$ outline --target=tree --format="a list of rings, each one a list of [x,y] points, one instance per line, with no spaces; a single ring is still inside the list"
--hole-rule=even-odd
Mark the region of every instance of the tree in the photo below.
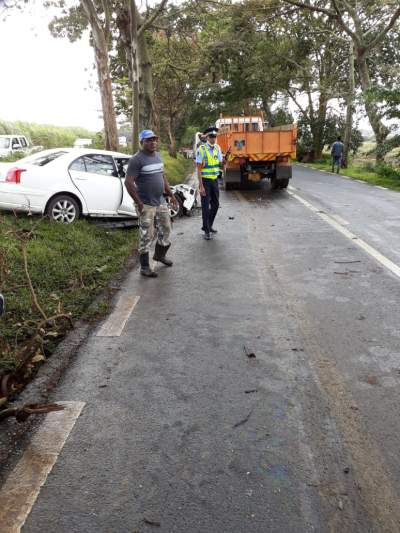
[[[369,58],[374,50],[378,48],[398,21],[400,16],[400,6],[394,7],[394,2],[373,0],[361,3],[354,0],[330,0],[328,8],[321,6],[320,0],[310,0],[309,4],[294,0],[284,0],[286,3],[297,6],[303,9],[323,14],[336,23],[341,30],[349,36],[353,42],[359,77],[364,99],[364,104],[370,123],[375,135],[377,146],[377,161],[383,160],[384,152],[384,144],[390,130],[383,122],[379,109],[375,102],[367,97],[369,92],[373,87],[370,74]]]

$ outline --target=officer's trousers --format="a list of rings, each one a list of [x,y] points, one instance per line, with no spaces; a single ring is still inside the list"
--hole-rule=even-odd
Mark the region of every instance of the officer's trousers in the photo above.
[[[157,229],[157,241],[160,245],[165,247],[170,245],[171,222],[169,209],[166,203],[156,206],[158,207],[145,204],[139,219],[139,236],[140,240],[138,249],[140,254],[149,252],[154,236],[155,228],[155,224]]]
[[[202,216],[203,221],[203,225],[202,229],[208,234],[213,225],[215,217],[219,208],[219,192],[218,181],[217,179],[203,178],[202,180],[204,187],[205,191],[205,195],[201,196]]]

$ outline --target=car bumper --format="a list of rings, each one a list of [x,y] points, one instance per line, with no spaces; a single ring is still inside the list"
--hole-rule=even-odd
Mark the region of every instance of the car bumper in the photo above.
[[[46,198],[42,193],[35,190],[25,189],[16,184],[0,183],[0,209],[13,210],[17,211],[41,213],[43,212],[46,204]]]

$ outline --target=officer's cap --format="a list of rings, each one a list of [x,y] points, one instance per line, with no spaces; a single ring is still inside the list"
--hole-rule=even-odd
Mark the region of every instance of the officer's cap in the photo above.
[[[212,135],[216,136],[218,131],[218,128],[214,127],[209,127],[203,131],[203,135],[210,136],[208,135]]]

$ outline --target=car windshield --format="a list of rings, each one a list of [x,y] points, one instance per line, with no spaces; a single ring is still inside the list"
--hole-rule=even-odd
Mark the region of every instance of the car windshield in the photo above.
[[[66,154],[68,152],[63,151],[59,151],[57,152],[53,152],[49,154],[37,154],[33,157],[28,157],[21,160],[25,163],[27,163],[38,166],[44,166],[49,163],[56,159],[62,155]]]
[[[8,138],[1,138],[0,136],[0,149],[5,149],[9,148],[10,144],[10,139]]]

